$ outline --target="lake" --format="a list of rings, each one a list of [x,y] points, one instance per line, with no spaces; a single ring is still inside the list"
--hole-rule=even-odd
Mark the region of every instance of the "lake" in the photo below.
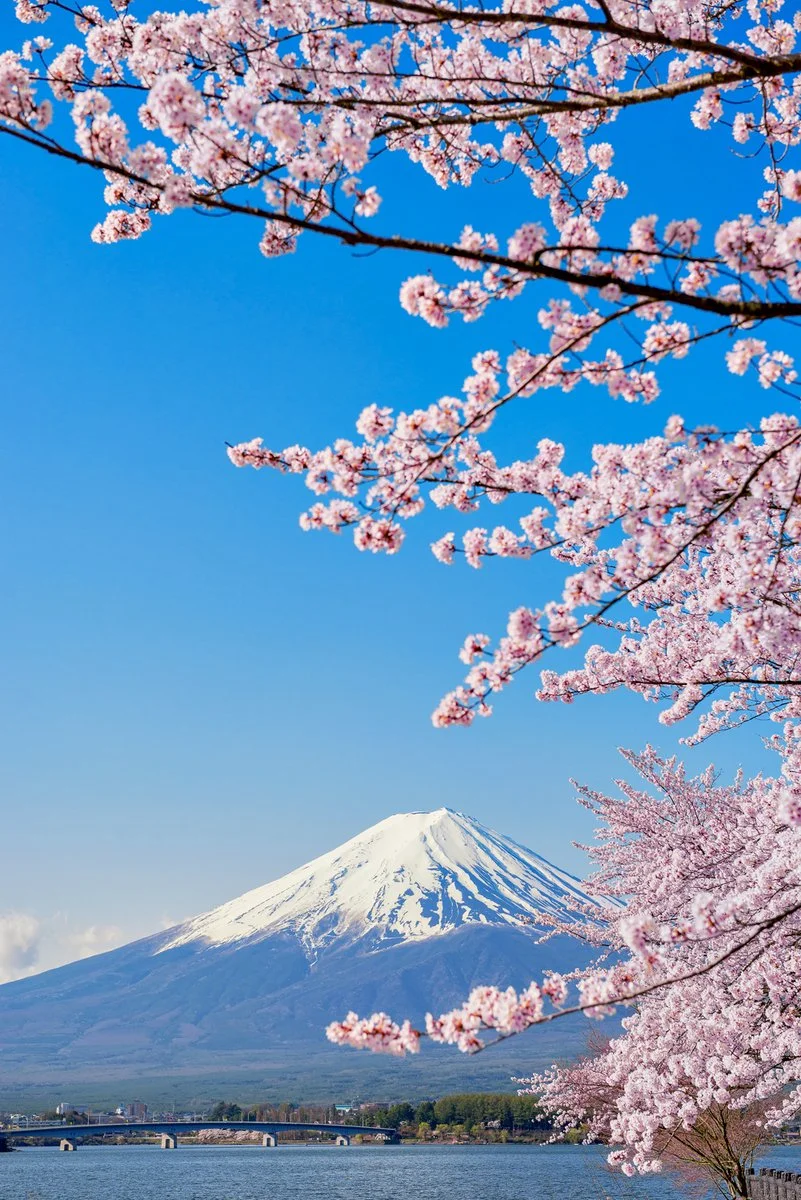
[[[667,1176],[630,1180],[605,1167],[603,1147],[497,1146],[440,1147],[414,1146],[336,1147],[186,1147],[166,1152],[151,1146],[82,1147],[70,1155],[48,1148],[31,1148],[0,1156],[0,1200],[674,1200],[682,1194]],[[764,1163],[787,1170],[801,1170],[801,1146],[776,1148],[766,1152]]]

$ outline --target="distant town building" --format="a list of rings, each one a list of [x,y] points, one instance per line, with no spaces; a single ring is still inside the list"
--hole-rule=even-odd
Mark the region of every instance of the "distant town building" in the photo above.
[[[62,1117],[66,1117],[70,1114],[83,1115],[87,1115],[88,1111],[87,1106],[76,1105],[68,1102],[60,1102],[56,1108],[56,1114]]]
[[[121,1104],[116,1109],[117,1114],[132,1121],[143,1121],[147,1120],[148,1112],[148,1106],[144,1102],[137,1100]]]

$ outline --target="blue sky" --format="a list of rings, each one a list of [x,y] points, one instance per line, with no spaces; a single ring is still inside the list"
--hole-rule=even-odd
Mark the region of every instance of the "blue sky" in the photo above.
[[[427,543],[450,526],[422,521],[395,558],[359,555],[348,540],[301,533],[297,518],[310,496],[297,481],[231,468],[223,444],[262,433],[270,444],[321,444],[347,433],[364,404],[419,405],[459,388],[475,350],[534,343],[536,297],[498,308],[480,323],[435,331],[405,315],[396,301],[400,282],[428,264],[388,255],[365,257],[306,237],[293,257],[269,262],[258,253],[258,224],[179,213],[138,243],[98,248],[88,234],[104,213],[100,179],[1,139],[4,212],[0,235],[6,283],[0,294],[3,364],[0,500],[4,511],[7,575],[0,597],[3,650],[0,781],[4,817],[0,856],[0,912],[34,913],[45,925],[40,966],[196,913],[286,871],[396,811],[449,805],[466,811],[572,870],[584,865],[570,841],[590,838],[590,823],[571,797],[570,776],[604,787],[620,772],[617,745],[675,747],[675,736],[657,723],[657,710],[634,697],[616,696],[567,707],[534,703],[535,674],[521,677],[497,705],[495,717],[467,731],[434,731],[428,717],[438,698],[462,678],[457,652],[466,632],[499,632],[510,608],[546,598],[547,568],[503,562],[477,573],[436,564]],[[587,389],[554,406],[531,400],[509,417],[499,442],[518,457],[545,435],[570,442],[576,467],[591,442],[658,432],[671,412],[717,422],[758,418],[764,398],[720,369],[720,344],[663,373],[664,395],[650,410],[628,407]],[[698,181],[732,171],[729,148],[678,120],[677,106],[630,117],[616,166],[643,198],[620,216],[656,211],[666,218],[714,212]],[[448,195],[398,161],[385,166],[383,227],[454,237],[465,223],[504,231],[538,214],[522,190],[481,185]],[[694,764],[770,765],[753,730],[690,753]]]

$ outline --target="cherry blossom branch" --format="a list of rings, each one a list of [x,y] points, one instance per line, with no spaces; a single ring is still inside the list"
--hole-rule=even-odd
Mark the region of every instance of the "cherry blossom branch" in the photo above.
[[[511,988],[482,987],[474,989],[464,1004],[437,1018],[427,1013],[425,1031],[415,1029],[407,1019],[400,1026],[383,1012],[362,1019],[352,1012],[342,1021],[330,1023],[325,1034],[335,1044],[400,1056],[420,1052],[420,1039],[427,1037],[436,1042],[456,1045],[462,1052],[475,1054],[516,1036],[535,1026],[573,1015],[612,1015],[616,1006],[625,1005],[709,974],[752,945],[766,932],[792,919],[801,911],[801,902],[758,923],[748,937],[698,966],[671,976],[624,990],[615,987],[622,969],[613,970],[609,976],[587,977],[583,982],[583,990],[599,997],[569,1006],[561,1006],[550,1012],[542,1012],[543,996],[561,997],[567,992],[562,976],[552,974],[540,985],[533,982],[519,995]],[[498,1035],[488,1044],[477,1035],[486,1030]]]
[[[192,192],[187,194],[186,203],[208,210],[257,218],[292,230],[309,232],[336,240],[351,248],[367,247],[372,249],[402,251],[508,269],[522,275],[600,290],[615,288],[627,296],[676,305],[705,313],[757,321],[801,317],[801,300],[723,300],[713,295],[689,295],[679,290],[639,281],[632,282],[611,271],[607,274],[569,270],[542,261],[542,251],[534,263],[487,251],[478,251],[460,246],[411,237],[375,234],[353,224],[347,227],[322,225],[313,220],[234,201],[226,196]],[[166,186],[151,182],[136,172],[110,162],[79,154],[30,130],[0,125],[0,134],[6,134],[43,150],[47,153],[124,179],[159,193],[165,192]],[[563,248],[554,245],[544,252],[559,254]]]

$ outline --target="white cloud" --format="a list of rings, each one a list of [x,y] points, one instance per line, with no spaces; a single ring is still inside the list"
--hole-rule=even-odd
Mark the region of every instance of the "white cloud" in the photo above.
[[[30,914],[14,912],[0,914],[0,982],[8,982],[31,973],[38,960],[42,933],[40,922]]]
[[[166,914],[162,915],[160,925],[161,929],[165,931],[178,925],[189,919],[189,917],[185,916],[181,918],[176,918]]]
[[[120,946],[128,939],[121,928],[115,925],[93,925],[81,931],[71,934],[68,939],[70,946],[74,948],[72,958],[77,959],[89,957]]]
[[[152,933],[152,927],[124,927],[110,923],[99,923],[86,926],[74,920],[68,911],[58,910],[51,914],[36,917],[28,913],[13,911],[0,912],[0,985],[115,949],[129,942]]]

